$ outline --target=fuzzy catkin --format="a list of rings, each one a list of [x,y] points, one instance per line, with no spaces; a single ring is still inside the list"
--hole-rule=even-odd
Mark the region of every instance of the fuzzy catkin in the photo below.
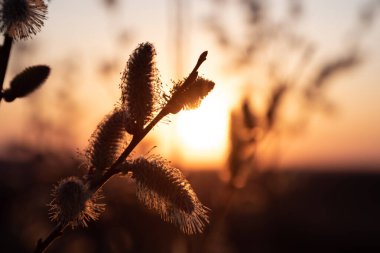
[[[126,109],[127,115],[126,130],[131,134],[136,134],[143,129],[144,125],[150,120],[152,119],[155,109],[157,97],[158,76],[155,61],[156,52],[154,46],[150,43],[146,42],[139,45],[132,54],[129,59],[125,70],[122,76],[122,81],[121,85],[122,96],[121,98],[123,107]]]
[[[101,121],[92,135],[90,140],[89,145],[86,151],[86,155],[88,162],[88,166],[90,169],[89,174],[95,173],[100,174],[115,162],[115,161],[121,153],[123,148],[126,144],[127,139],[125,129],[125,112],[120,108],[116,108]]]
[[[141,157],[125,165],[128,170],[132,172],[132,178],[136,181],[137,187],[137,196],[140,201],[150,209],[157,211],[163,220],[174,224],[180,228],[183,233],[190,234],[201,233],[208,222],[207,209],[198,199],[190,184],[185,178],[179,169],[168,166],[167,162],[161,158],[155,157],[148,159]]]
[[[215,83],[202,77],[197,77],[194,82],[184,89],[182,88],[183,82],[179,82],[175,84],[172,90],[171,89],[172,96],[169,102],[169,108],[170,112],[174,114],[178,112],[182,109],[186,109],[188,110],[197,108],[200,104],[205,96],[215,87]]]
[[[31,38],[31,37],[39,32],[44,23],[43,20],[47,19],[46,18],[47,10],[47,6],[43,0],[3,0],[0,4],[0,31],[5,32],[11,37],[16,40]]]
[[[53,200],[49,205],[50,207],[49,212],[51,220],[60,223],[64,226],[69,224],[72,228],[80,226],[86,226],[89,221],[98,219],[100,215],[105,209],[105,205],[96,202],[101,198],[101,194],[97,192],[93,194],[88,190],[88,186],[82,179],[75,177],[69,177],[60,181],[53,189],[52,194]]]
[[[16,75],[10,83],[10,88],[4,91],[4,97],[7,102],[10,102],[17,98],[20,98],[26,96],[35,90],[41,85],[45,82],[50,73],[50,67],[45,65],[38,65],[36,66],[28,67],[20,73]]]

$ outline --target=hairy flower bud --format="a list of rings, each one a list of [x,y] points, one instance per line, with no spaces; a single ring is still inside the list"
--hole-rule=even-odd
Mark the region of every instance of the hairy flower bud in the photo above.
[[[0,31],[6,33],[14,39],[18,40],[22,39],[31,38],[33,33],[35,35],[40,30],[43,25],[43,20],[46,19],[47,10],[47,6],[43,0],[3,0],[0,4]]]
[[[189,234],[201,233],[208,222],[207,209],[198,199],[190,184],[185,178],[179,169],[168,166],[167,162],[161,158],[155,157],[148,159],[141,157],[129,163],[124,163],[125,169],[132,172],[132,178],[135,179],[137,186],[137,196],[140,201],[149,208],[158,212],[163,220],[177,225],[184,233]]]
[[[174,86],[171,91],[172,96],[168,103],[168,108],[170,112],[174,114],[178,113],[181,109],[194,109],[198,107],[203,99],[214,87],[215,83],[211,81],[201,77],[197,77],[189,86],[183,87],[183,82],[179,82],[174,84]]]
[[[79,226],[87,226],[87,222],[91,220],[97,220],[100,215],[100,213],[104,211],[104,205],[95,203],[100,197],[99,193],[91,194],[88,190],[87,185],[80,179],[76,177],[68,177],[68,178],[61,180],[54,188],[52,192],[53,201],[49,204],[50,208],[49,212],[51,220],[61,223],[63,225],[71,225],[73,228]]]
[[[25,97],[32,92],[40,87],[46,80],[50,73],[50,67],[43,65],[38,65],[36,66],[28,67],[20,73],[16,75],[10,83],[10,88],[5,90],[3,95],[6,102],[10,102],[17,98]]]
[[[156,52],[154,46],[150,43],[142,43],[137,47],[128,60],[127,65],[122,77],[121,89],[122,91],[122,104],[125,108],[127,112],[128,118],[126,129],[130,134],[135,134],[142,130],[145,124],[152,119],[155,110],[157,99],[158,83],[159,83],[155,61]]]
[[[127,141],[125,129],[125,112],[120,108],[116,108],[101,121],[92,135],[90,140],[89,145],[86,151],[86,157],[88,161],[88,166],[90,169],[89,174],[93,174],[95,173],[99,175],[115,162],[118,157],[121,153]]]

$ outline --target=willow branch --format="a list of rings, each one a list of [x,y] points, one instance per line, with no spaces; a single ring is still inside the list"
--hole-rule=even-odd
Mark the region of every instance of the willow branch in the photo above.
[[[49,246],[52,242],[58,238],[63,235],[63,232],[66,227],[59,223],[51,232],[46,238],[45,240],[40,239],[38,242],[36,247],[34,253],[41,253],[45,251]]]
[[[140,132],[134,135],[131,141],[127,147],[119,157],[110,167],[107,171],[100,179],[96,181],[92,181],[89,188],[90,191],[95,192],[99,189],[114,175],[120,173],[119,167],[126,159],[131,153],[134,149],[159,121],[170,113],[169,110],[170,105],[169,101],[150,123]],[[63,235],[65,227],[59,224],[52,231],[45,240],[39,240],[36,248],[34,253],[42,253],[54,240]],[[194,80],[197,76],[197,71],[201,64],[206,60],[207,51],[201,54],[195,67],[186,80],[183,86],[190,82],[191,85],[190,79]]]
[[[3,36],[5,36],[3,46],[1,47],[0,54],[0,91],[1,93],[3,89],[3,85],[7,68],[8,64],[13,41],[13,40],[14,39],[6,34]],[[2,99],[2,94],[0,97],[0,103]]]
[[[107,171],[102,178],[98,181],[94,181],[90,186],[90,190],[94,192],[95,192],[104,184],[114,175],[120,172],[118,168],[126,159],[131,153],[134,149],[142,140],[157,123],[168,114],[166,108],[163,108],[157,116],[149,123],[147,127],[143,129],[143,131],[133,136],[132,140],[131,141],[128,146],[119,157]]]
[[[93,182],[90,186],[91,191],[95,192],[104,184],[114,175],[120,172],[118,168],[126,159],[130,154],[133,150],[150,131],[160,120],[169,114],[168,106],[170,106],[170,100],[167,104],[149,124],[139,133],[134,135],[131,141],[128,146],[100,180]],[[206,60],[207,55],[208,51],[204,51],[199,57],[196,65],[185,81],[181,88],[185,88],[189,85],[194,81],[198,74],[197,72],[202,63]]]

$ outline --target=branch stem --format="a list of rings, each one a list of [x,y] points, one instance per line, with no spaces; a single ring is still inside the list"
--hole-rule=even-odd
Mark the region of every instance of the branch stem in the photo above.
[[[3,89],[3,85],[7,68],[8,66],[9,58],[12,46],[13,40],[14,39],[6,34],[4,36],[4,42],[1,48],[0,53],[0,91],[1,93]],[[2,94],[0,97],[0,103],[2,99]]]
[[[59,237],[63,235],[63,232],[66,227],[67,226],[63,226],[60,222],[51,232],[45,240],[40,239],[38,242],[36,247],[34,253],[40,253],[44,252],[53,241]]]
[[[98,181],[93,182],[90,186],[90,191],[96,192],[99,188],[100,188],[114,175],[120,172],[119,167],[126,159],[131,153],[133,150],[150,131],[160,120],[168,114],[166,107],[164,107],[156,117],[139,133],[133,136],[132,140],[131,141],[128,146],[119,157],[115,162],[108,170],[100,180]]]

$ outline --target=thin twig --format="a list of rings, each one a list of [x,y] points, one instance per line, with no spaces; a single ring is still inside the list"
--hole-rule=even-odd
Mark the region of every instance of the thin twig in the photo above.
[[[90,191],[95,192],[103,185],[114,175],[120,172],[118,168],[125,160],[130,154],[133,150],[149,132],[161,119],[167,115],[168,115],[166,108],[163,108],[160,112],[149,124],[143,131],[138,134],[134,135],[131,141],[128,146],[114,163],[108,170],[100,180],[98,181],[93,182],[90,186]]]
[[[7,68],[9,60],[10,53],[12,46],[13,38],[5,34],[4,43],[0,51],[0,91],[1,93],[3,89],[3,85]],[[0,96],[0,103],[2,99],[2,96]]]
[[[46,238],[45,240],[40,239],[38,242],[36,247],[34,253],[40,253],[44,252],[53,241],[59,237],[63,235],[63,232],[66,227],[59,223],[51,232]]]

